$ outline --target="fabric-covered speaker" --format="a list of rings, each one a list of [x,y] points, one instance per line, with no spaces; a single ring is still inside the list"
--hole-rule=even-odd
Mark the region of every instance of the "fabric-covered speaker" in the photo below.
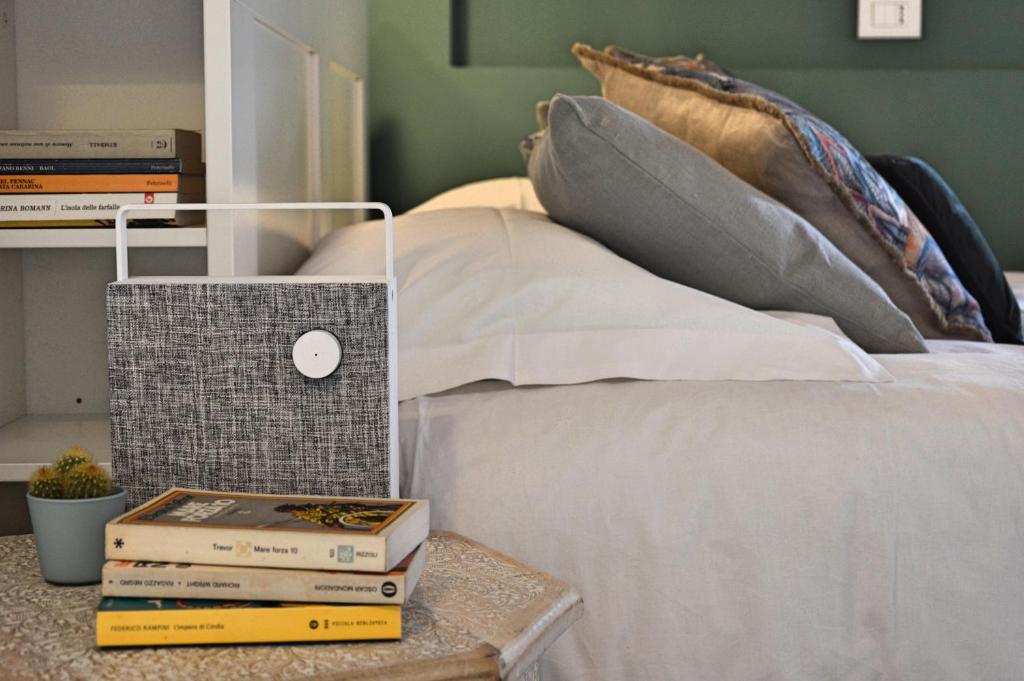
[[[371,209],[385,213],[387,263],[385,276],[371,277],[127,278],[126,213],[150,208],[132,205],[121,210],[117,223],[117,280],[107,287],[107,318],[113,478],[128,491],[129,504],[137,504],[173,486],[251,492],[388,497],[398,494],[396,374],[396,315],[392,215],[387,205],[374,203],[300,204],[196,204],[178,206],[182,210],[250,210]]]

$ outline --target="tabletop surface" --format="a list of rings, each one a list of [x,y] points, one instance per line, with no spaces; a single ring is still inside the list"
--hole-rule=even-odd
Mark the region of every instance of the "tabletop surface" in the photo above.
[[[33,535],[0,537],[0,674],[6,679],[180,679],[229,678],[354,680],[387,677],[415,680],[530,678],[536,671],[536,662],[545,649],[582,614],[582,600],[570,586],[457,534],[434,532],[428,540],[427,566],[403,612],[403,641],[378,642],[103,649],[95,648],[95,610],[100,598],[98,585],[75,587],[49,585],[40,577]]]

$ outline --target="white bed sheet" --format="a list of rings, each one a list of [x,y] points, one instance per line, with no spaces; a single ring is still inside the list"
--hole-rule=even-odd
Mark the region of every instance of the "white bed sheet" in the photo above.
[[[514,388],[492,381],[400,405],[404,495],[432,499],[432,526],[465,534],[573,583],[585,599],[585,616],[551,649],[544,662],[545,680],[720,679],[736,680],[885,679],[941,681],[1022,678],[1024,668],[1024,348],[989,345],[986,352],[878,357],[897,380],[888,384],[611,381],[573,386]]]
[[[1005,275],[1020,305],[1024,307],[1024,272],[1006,272]]]

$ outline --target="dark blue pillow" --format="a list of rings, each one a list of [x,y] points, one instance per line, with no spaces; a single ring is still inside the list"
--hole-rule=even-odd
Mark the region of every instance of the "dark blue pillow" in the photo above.
[[[919,158],[901,156],[877,156],[869,158],[870,163],[896,191],[931,234],[962,283],[979,304],[985,321],[995,342],[1024,344],[1021,332],[1021,311],[1001,267],[991,250],[987,241],[967,210],[937,171]]]

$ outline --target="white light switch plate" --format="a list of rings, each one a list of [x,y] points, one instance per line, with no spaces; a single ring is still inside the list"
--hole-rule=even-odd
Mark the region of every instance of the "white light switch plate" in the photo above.
[[[920,39],[922,35],[922,0],[859,0],[858,23],[858,39]]]

